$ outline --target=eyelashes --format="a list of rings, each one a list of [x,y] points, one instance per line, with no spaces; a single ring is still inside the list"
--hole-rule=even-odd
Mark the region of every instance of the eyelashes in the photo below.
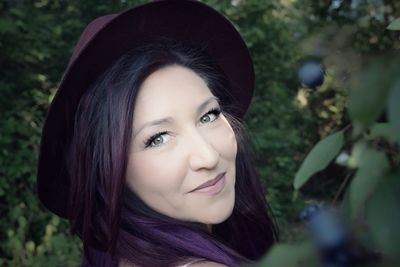
[[[152,144],[156,139],[165,134],[169,134],[171,132],[167,131],[163,131],[159,132],[154,135],[153,135],[146,140],[144,142],[145,148],[159,146],[157,145],[152,145]],[[216,118],[213,120],[208,122],[211,123],[215,121],[219,118],[221,111],[221,109],[219,108],[214,108],[210,110],[201,117],[201,119],[210,114],[215,115]]]

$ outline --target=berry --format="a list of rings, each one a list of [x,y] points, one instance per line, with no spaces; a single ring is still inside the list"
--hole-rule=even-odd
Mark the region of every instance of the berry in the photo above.
[[[307,222],[318,212],[320,208],[315,204],[311,204],[309,205],[301,211],[300,215],[300,219],[304,222],[306,223]]]
[[[333,210],[320,207],[314,204],[310,204],[300,212],[300,217],[307,227],[320,253],[323,266],[348,267],[351,262],[351,256],[347,249],[348,241],[346,229],[337,215]]]
[[[324,80],[324,76],[325,72],[323,66],[319,63],[314,61],[310,61],[308,62],[307,62],[301,66],[298,72],[298,76],[300,83],[309,88],[314,88],[323,84]]]

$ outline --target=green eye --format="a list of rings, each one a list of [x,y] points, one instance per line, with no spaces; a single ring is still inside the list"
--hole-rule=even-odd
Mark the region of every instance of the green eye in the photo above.
[[[212,122],[216,120],[219,116],[221,112],[219,109],[215,108],[213,109],[208,112],[202,117],[201,121],[205,123],[210,122]],[[202,118],[210,118],[209,114],[210,115],[212,115],[216,118],[213,119],[205,120]]]
[[[164,132],[160,132],[154,135],[149,138],[144,142],[145,146],[145,148],[150,147],[154,147],[158,146],[163,143],[158,142],[154,145],[151,145],[156,141],[161,139],[160,137],[164,135],[170,133],[167,131],[162,131]]]
[[[163,138],[160,138],[164,135],[169,134],[171,133],[168,131],[163,131],[154,135],[149,138],[144,142],[145,148],[151,147],[149,148],[157,147],[163,144]],[[212,109],[202,116],[202,118],[200,119],[202,123],[209,123],[213,122],[218,119],[221,112],[221,110],[217,108],[213,108],[215,109]]]

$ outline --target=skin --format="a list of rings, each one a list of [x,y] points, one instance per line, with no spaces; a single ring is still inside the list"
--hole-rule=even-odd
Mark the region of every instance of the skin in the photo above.
[[[146,78],[140,87],[134,110],[133,127],[126,181],[128,187],[136,193],[148,206],[161,213],[176,219],[200,223],[205,225],[211,231],[211,225],[223,222],[232,214],[235,198],[235,164],[237,149],[237,144],[234,132],[227,120],[222,113],[215,115],[207,112],[213,108],[220,108],[217,100],[213,99],[200,110],[196,111],[200,105],[213,96],[204,80],[190,69],[175,65],[166,67],[156,71]],[[187,193],[212,178],[225,171],[225,186],[221,192],[215,195],[194,192]],[[169,116],[173,118],[171,122],[142,128],[146,123]],[[144,142],[150,137],[162,131],[168,131],[168,133],[160,135],[146,148]]]

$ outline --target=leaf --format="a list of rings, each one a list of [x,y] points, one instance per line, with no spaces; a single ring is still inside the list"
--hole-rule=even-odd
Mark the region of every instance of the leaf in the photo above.
[[[346,190],[343,195],[342,201],[341,201],[340,205],[340,209],[343,215],[345,215],[342,217],[346,220],[351,217],[350,206],[350,197],[349,190]]]
[[[360,156],[358,160],[358,165],[359,167],[354,177],[351,182],[349,189],[349,203],[350,213],[351,219],[355,219],[356,216],[359,215],[360,208],[362,208],[368,198],[373,192],[376,188],[385,173],[390,167],[389,161],[388,160],[384,153],[370,148],[365,148]]]
[[[400,18],[398,18],[396,19],[390,23],[387,27],[388,30],[400,30]]]
[[[400,254],[400,231],[397,230],[400,223],[399,202],[400,204],[400,173],[396,173],[384,177],[383,182],[367,204],[366,213],[366,219],[370,229],[372,238],[377,246],[381,250],[386,254],[396,257]]]
[[[390,124],[393,129],[395,136],[395,138],[400,145],[400,81],[397,81],[393,87],[391,89],[390,93],[389,93],[387,110],[388,114],[388,120]]]
[[[366,138],[368,139],[366,140],[375,139],[381,137],[383,137],[387,139],[389,141],[394,142],[396,139],[395,133],[391,124],[389,123],[376,123],[371,127],[370,132]]]
[[[315,266],[316,264],[317,255],[315,254],[315,250],[311,243],[307,243],[289,244],[277,244],[272,247],[267,254],[260,262],[252,267],[284,267],[311,266]]]
[[[392,79],[389,71],[383,73],[382,70],[387,68],[390,64],[385,60],[381,60],[373,63],[362,73],[361,77],[360,84],[350,90],[348,102],[348,111],[351,118],[355,125],[363,130],[373,124],[385,108],[386,103],[389,90],[389,80]]]
[[[295,176],[294,183],[294,188],[297,190],[307,182],[311,176],[320,171],[326,168],[329,164],[336,156],[340,151],[344,143],[344,137],[343,130],[335,133],[328,136],[322,140],[317,143],[307,156]]]

